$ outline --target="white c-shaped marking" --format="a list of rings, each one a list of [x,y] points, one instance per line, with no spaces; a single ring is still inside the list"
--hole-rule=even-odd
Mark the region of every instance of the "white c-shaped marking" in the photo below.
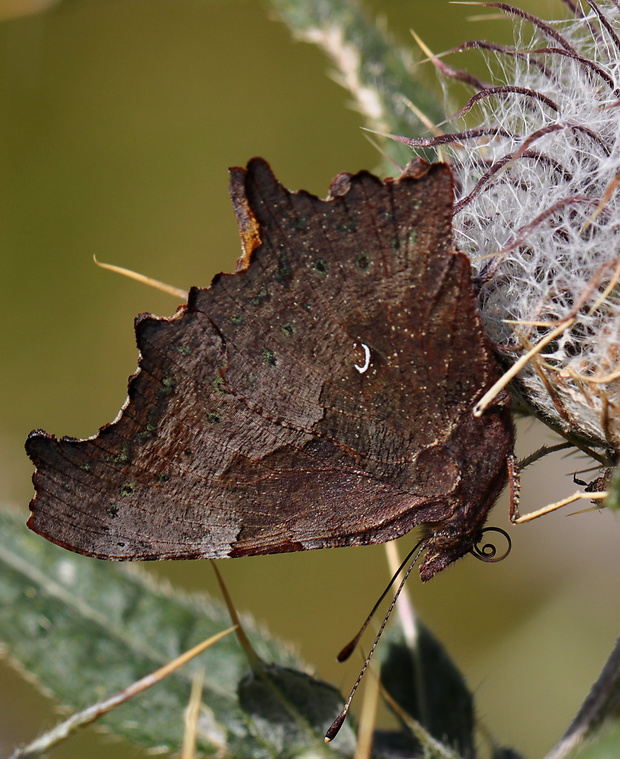
[[[364,364],[360,366],[361,365],[354,364],[355,369],[361,374],[365,373],[368,369],[370,365],[371,352],[368,346],[364,343],[360,343],[365,355]],[[358,343],[354,343],[354,348],[357,347]]]

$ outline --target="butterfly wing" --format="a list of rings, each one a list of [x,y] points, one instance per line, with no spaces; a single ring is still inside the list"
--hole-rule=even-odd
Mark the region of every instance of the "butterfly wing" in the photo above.
[[[231,191],[245,249],[237,273],[217,275],[209,289],[192,288],[188,303],[169,319],[141,316],[135,325],[141,361],[129,384],[129,397],[117,420],[87,440],[59,439],[39,431],[30,434],[26,449],[37,467],[30,528],[67,548],[103,558],[128,559],[224,557],[380,542],[399,536],[420,523],[458,534],[460,554],[468,550],[505,480],[505,459],[512,446],[512,428],[505,403],[476,420],[471,407],[498,374],[477,313],[467,257],[451,249],[452,183],[447,167],[413,164],[399,180],[382,182],[367,172],[337,177],[327,200],[282,188],[264,162],[256,158],[245,170],[232,170]]]

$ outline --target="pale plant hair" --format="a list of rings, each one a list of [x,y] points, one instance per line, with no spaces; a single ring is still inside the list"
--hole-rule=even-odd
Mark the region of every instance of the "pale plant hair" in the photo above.
[[[470,256],[479,290],[479,305],[487,332],[507,359],[515,361],[549,332],[565,322],[567,328],[518,374],[517,388],[530,405],[553,426],[569,436],[576,435],[616,453],[620,451],[620,189],[620,9],[615,0],[602,0],[583,11],[568,4],[572,18],[546,22],[523,18],[514,10],[515,42],[511,49],[476,41],[460,48],[480,48],[488,63],[488,82],[479,81],[478,91],[452,121],[448,134],[428,140],[410,140],[421,146],[442,143],[451,160],[457,184],[455,227],[456,245]]]

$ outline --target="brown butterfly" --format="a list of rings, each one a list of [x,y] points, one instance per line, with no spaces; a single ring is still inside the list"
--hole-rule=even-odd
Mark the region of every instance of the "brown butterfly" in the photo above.
[[[414,160],[400,178],[383,182],[367,172],[336,177],[326,200],[281,187],[264,161],[254,158],[245,169],[231,170],[231,193],[245,249],[236,273],[217,275],[208,289],[192,288],[188,301],[171,319],[142,314],[135,320],[140,366],[129,382],[129,397],[118,418],[89,439],[57,438],[42,431],[31,432],[25,448],[37,468],[29,526],[51,541],[79,553],[114,560],[219,558],[378,543],[398,537],[420,524],[426,526],[425,556],[419,572],[425,580],[476,546],[488,513],[505,483],[514,435],[506,394],[479,419],[472,414],[474,404],[499,376],[499,369],[479,319],[467,256],[453,249],[451,226],[453,191],[449,168]]]

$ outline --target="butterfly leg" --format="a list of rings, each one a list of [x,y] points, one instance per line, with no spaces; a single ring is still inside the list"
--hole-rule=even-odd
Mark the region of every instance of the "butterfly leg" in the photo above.
[[[582,498],[593,500],[603,500],[607,494],[605,491],[593,493],[591,492],[579,491],[561,500],[524,515],[521,515],[519,511],[519,500],[520,486],[519,471],[515,455],[508,456],[508,476],[511,496],[510,507],[510,519],[512,523],[517,524],[528,522],[552,512],[564,506],[574,502]]]
[[[512,523],[518,523],[521,518],[519,510],[521,482],[520,481],[520,471],[517,459],[514,453],[510,453],[507,458],[508,479],[510,494],[510,519]]]

